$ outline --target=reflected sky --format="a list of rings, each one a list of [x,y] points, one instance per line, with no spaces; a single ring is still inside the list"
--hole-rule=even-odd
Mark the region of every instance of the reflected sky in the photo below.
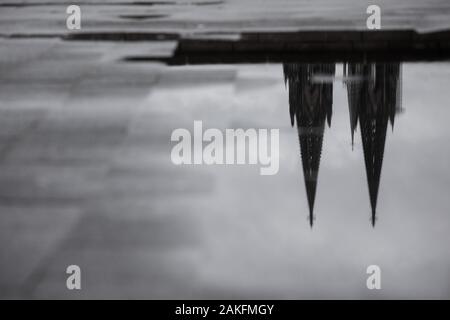
[[[396,115],[394,130],[387,128],[376,213],[376,228],[372,227],[372,213],[361,134],[355,134],[352,148],[351,125],[349,119],[348,86],[344,83],[343,64],[336,65],[333,81],[331,127],[324,126],[323,142],[314,208],[314,228],[310,229],[308,203],[299,148],[298,131],[292,128],[289,112],[289,90],[284,84],[283,65],[191,66],[170,68],[158,86],[150,95],[146,104],[151,111],[171,117],[172,129],[180,127],[192,129],[193,120],[203,119],[204,128],[280,128],[280,172],[274,176],[260,176],[256,166],[196,166],[174,167],[175,172],[191,172],[193,185],[197,176],[209,176],[210,186],[204,193],[183,199],[186,215],[200,228],[196,232],[201,239],[183,265],[191,270],[197,287],[228,293],[227,297],[276,298],[450,298],[450,251],[448,246],[450,225],[450,174],[448,170],[449,153],[446,146],[450,136],[450,129],[447,123],[449,98],[450,70],[447,64],[402,64],[402,113]],[[365,285],[366,267],[371,264],[380,265],[382,272],[382,290],[368,291]],[[164,80],[175,76],[180,81],[164,86]]]

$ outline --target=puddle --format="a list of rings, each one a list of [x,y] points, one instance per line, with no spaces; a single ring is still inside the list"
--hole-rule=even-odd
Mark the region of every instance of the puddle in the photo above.
[[[399,122],[396,129],[402,125],[402,119],[397,120],[398,116],[407,117],[402,101],[402,64],[398,62],[394,63],[319,63],[313,64],[288,62],[281,65],[260,65],[224,66],[215,68],[207,65],[169,68],[171,77],[161,83],[166,83],[154,94],[169,107],[174,98],[185,101],[183,108],[184,112],[197,115],[199,119],[212,119],[217,122],[211,111],[206,111],[206,104],[212,104],[219,114],[225,114],[227,97],[215,91],[228,83],[243,94],[235,93],[229,108],[233,105],[232,114],[245,125],[248,113],[267,114],[257,119],[258,127],[277,127],[284,128],[283,134],[290,136],[297,135],[297,139],[288,138],[292,144],[296,139],[299,145],[283,151],[282,157],[291,170],[296,158],[302,164],[297,176],[303,176],[305,194],[302,198],[303,206],[299,211],[308,213],[309,224],[312,228],[315,220],[314,209],[322,157],[331,151],[323,149],[326,136],[337,135],[332,139],[334,146],[327,146],[335,153],[354,164],[355,159],[359,159],[358,168],[364,167],[365,174],[368,194],[361,194],[358,203],[365,202],[366,212],[370,217],[370,224],[375,227],[377,219],[377,205],[385,150],[385,146],[394,135],[394,123]],[[333,158],[327,158],[328,170],[340,170],[332,165]],[[206,102],[191,97],[195,97],[205,95]],[[236,111],[237,106],[243,108],[241,117]],[[270,105],[274,100],[273,93],[278,96],[275,105]],[[240,100],[246,101],[251,105],[245,106]],[[342,162],[343,170],[347,171],[346,164]],[[265,79],[269,86],[269,90],[264,86]],[[395,163],[386,165],[391,168],[395,167]],[[185,90],[183,84],[191,83]],[[225,122],[229,119],[229,115],[224,117]],[[341,183],[345,191],[345,181]],[[252,121],[243,127],[249,127]],[[295,150],[300,150],[300,154],[296,154]],[[359,139],[355,133],[359,131]],[[287,129],[290,125],[294,129]]]
[[[438,260],[442,268],[436,269],[433,278],[440,279],[446,276],[450,261],[446,246],[450,222],[448,193],[450,189],[449,152],[445,146],[450,138],[450,128],[447,124],[449,112],[450,63],[355,62],[341,63],[285,63],[253,64],[190,65],[169,67],[148,99],[148,110],[171,119],[171,128],[193,129],[193,120],[202,120],[204,130],[211,128],[224,129],[276,128],[280,130],[280,171],[274,176],[261,176],[255,166],[183,166],[179,171],[208,173],[214,183],[209,195],[199,199],[185,201],[184,205],[202,216],[197,218],[205,229],[204,243],[208,245],[212,267],[206,271],[199,266],[199,272],[218,286],[238,286],[239,281],[233,280],[237,272],[245,274],[251,264],[254,278],[246,282],[246,292],[261,292],[261,282],[268,277],[275,280],[262,291],[284,297],[353,297],[361,294],[357,283],[340,282],[336,279],[353,279],[355,269],[363,275],[368,264],[376,262],[387,273],[394,272],[400,262],[408,264],[402,277],[389,279],[389,288],[382,288],[385,297],[408,297],[425,291],[436,296],[446,296],[447,282],[433,281],[433,287],[408,281],[424,276],[423,261],[414,257],[424,256],[431,261]],[[307,273],[310,280],[295,276],[299,270]],[[348,255],[371,258],[350,259]],[[227,266],[220,267],[224,258]],[[244,258],[252,251],[251,259]],[[329,268],[337,263],[338,269]]]
[[[117,243],[133,234],[133,229],[104,229],[106,216],[119,220],[135,219],[141,233],[123,246],[127,252],[150,253],[155,243],[163,243],[158,235],[145,242],[149,229],[141,222],[150,217],[182,219],[182,229],[195,234],[196,242],[187,248],[181,239],[178,247],[171,247],[170,258],[151,266],[152,277],[164,279],[154,290],[166,291],[174,297],[181,297],[179,283],[172,288],[164,281],[168,278],[180,279],[179,274],[195,274],[195,281],[186,280],[182,286],[191,298],[205,298],[205,292],[214,297],[295,298],[374,298],[373,293],[365,288],[366,267],[372,264],[378,264],[389,279],[376,296],[382,298],[448,298],[450,258],[447,245],[450,226],[450,176],[449,165],[450,69],[447,33],[418,34],[411,31],[378,33],[375,38],[362,32],[312,33],[242,33],[238,37],[224,34],[224,39],[184,39],[178,33],[137,32],[81,32],[61,36],[68,41],[178,41],[178,47],[171,58],[129,55],[122,59],[128,62],[150,62],[142,65],[106,59],[97,64],[101,68],[74,75],[75,85],[64,87],[81,90],[72,92],[58,119],[63,120],[55,138],[59,143],[78,106],[86,119],[100,125],[121,119],[122,110],[126,116],[126,136],[111,162],[116,168],[114,180],[106,180],[105,196],[98,197],[105,207],[97,206],[97,197],[89,198],[89,209],[104,208],[93,229],[105,243]],[[172,131],[182,128],[193,131],[195,121],[202,121],[204,130],[213,129],[223,132],[227,129],[279,129],[279,170],[275,175],[261,176],[257,165],[175,165],[170,162]],[[80,136],[99,143],[99,149],[110,140],[107,130],[103,140],[99,129],[84,133],[74,127],[72,139],[65,139],[62,144],[76,154]],[[117,268],[103,257],[85,262],[88,269],[97,264],[112,266],[115,273],[131,268],[147,271],[147,265],[136,267],[130,258]],[[38,63],[31,70],[44,73],[24,84],[34,86],[35,78],[45,84],[48,69]],[[22,149],[25,159],[39,151],[45,162],[46,152],[31,144]],[[70,74],[71,61],[65,68],[49,70]],[[64,176],[64,187],[70,190],[73,180]],[[204,153],[202,148],[192,151],[192,157]],[[44,147],[54,144],[43,135]],[[132,43],[125,52],[138,52]],[[174,229],[170,228],[163,235],[167,240]],[[65,63],[55,58],[55,68]],[[26,184],[25,194],[35,194]],[[91,158],[90,148],[81,155]],[[151,65],[154,61],[168,64]]]

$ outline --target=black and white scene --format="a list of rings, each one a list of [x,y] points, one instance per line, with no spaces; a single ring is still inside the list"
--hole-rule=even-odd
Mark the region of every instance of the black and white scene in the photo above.
[[[222,299],[347,300],[450,299],[450,0],[156,0],[0,0],[0,300],[59,299],[102,299],[197,300]]]

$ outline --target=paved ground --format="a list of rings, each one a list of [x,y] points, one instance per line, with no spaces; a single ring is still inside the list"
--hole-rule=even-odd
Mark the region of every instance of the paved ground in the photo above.
[[[29,0],[4,0],[0,6],[0,35],[24,35],[61,34],[65,33],[65,9],[67,4],[79,3],[82,9],[83,32],[102,31],[126,31],[179,32],[185,34],[208,32],[229,32],[249,30],[261,31],[310,29],[366,29],[366,8],[374,1],[332,0],[307,1],[287,0],[274,1],[266,0],[227,0],[223,1],[199,0],[168,0],[156,1],[112,0],[49,1]],[[400,28],[424,31],[446,28],[450,27],[450,3],[445,0],[399,0],[393,1],[382,0],[375,2],[382,8],[382,25],[384,29]]]
[[[191,244],[196,243],[196,227],[184,214],[193,202],[207,197],[211,182],[208,176],[174,170],[168,159],[170,131],[174,126],[173,113],[147,107],[148,98],[154,88],[172,87],[188,82],[205,84],[222,80],[233,81],[235,75],[227,70],[193,73],[169,70],[159,63],[119,63],[118,59],[127,55],[171,55],[176,45],[175,41],[156,41],[148,43],[90,42],[69,42],[42,36],[66,34],[63,2],[77,3],[73,1],[4,0],[0,5],[0,204],[0,298],[72,297],[138,297],[167,298],[176,292],[178,297],[209,296],[208,290],[184,285],[194,273],[189,267],[192,260],[197,258]],[[93,1],[82,0],[83,31],[142,31],[191,33],[277,30],[365,28],[365,2],[348,1],[266,1],[258,0],[194,1],[165,1],[152,5],[132,5],[129,0]],[[424,31],[450,27],[450,1],[405,1],[401,0],[392,5],[390,1],[378,1],[383,10],[383,28],[414,28]],[[75,293],[65,290],[65,267],[72,263],[91,266],[83,284],[96,283],[90,290]],[[186,264],[184,271],[170,270],[165,266]],[[227,295],[225,291],[213,291],[216,296]]]

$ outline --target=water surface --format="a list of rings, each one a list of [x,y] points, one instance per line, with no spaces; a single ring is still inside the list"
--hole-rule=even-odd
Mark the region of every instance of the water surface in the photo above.
[[[450,75],[447,63],[346,64],[345,69],[342,64],[288,64],[284,65],[190,66],[172,68],[180,83],[162,84],[149,96],[148,107],[159,112],[171,114],[174,127],[184,127],[192,130],[194,120],[203,120],[204,127],[231,128],[280,128],[280,172],[274,176],[260,176],[256,166],[199,167],[187,166],[173,170],[189,171],[208,176],[208,186],[201,196],[186,198],[186,216],[195,211],[196,225],[201,225],[201,241],[196,249],[197,257],[190,260],[201,283],[234,293],[239,296],[289,298],[450,298],[450,258],[448,245],[450,225],[450,174],[448,170],[450,129],[447,125]],[[382,290],[376,292],[367,290],[365,269],[372,263],[382,268]]]

